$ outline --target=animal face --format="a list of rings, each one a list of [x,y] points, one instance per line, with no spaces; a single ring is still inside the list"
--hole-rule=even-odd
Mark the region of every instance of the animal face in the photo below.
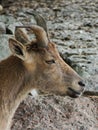
[[[63,96],[68,95],[72,97],[78,97],[84,90],[84,86],[85,86],[81,78],[70,66],[66,64],[60,56],[55,44],[49,41],[44,30],[41,27],[37,26],[33,26],[32,29],[34,32],[36,36],[36,40],[31,41],[29,44],[25,45],[14,39],[10,39],[9,41],[9,45],[11,50],[15,56],[16,56],[22,60],[24,65],[28,71],[32,76],[31,80],[32,84],[31,86],[32,88],[35,87],[36,89],[42,93],[47,94],[54,94],[61,95]],[[33,82],[34,84],[34,86],[33,87]]]

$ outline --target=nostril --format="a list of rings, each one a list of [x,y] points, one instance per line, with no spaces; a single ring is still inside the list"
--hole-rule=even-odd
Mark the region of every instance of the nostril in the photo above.
[[[85,84],[81,81],[79,81],[78,84],[83,87],[85,87]]]

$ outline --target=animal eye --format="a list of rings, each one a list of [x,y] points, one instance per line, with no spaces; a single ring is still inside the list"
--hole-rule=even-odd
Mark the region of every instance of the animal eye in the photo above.
[[[45,62],[48,64],[54,64],[55,62],[55,60],[53,59]]]

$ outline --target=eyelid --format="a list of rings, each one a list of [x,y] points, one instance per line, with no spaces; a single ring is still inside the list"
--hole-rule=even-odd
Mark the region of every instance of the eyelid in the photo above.
[[[55,62],[55,60],[53,58],[52,60],[44,61],[48,64],[54,64]]]

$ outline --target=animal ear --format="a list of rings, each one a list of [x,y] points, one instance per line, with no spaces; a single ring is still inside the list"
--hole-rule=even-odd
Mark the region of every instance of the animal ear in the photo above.
[[[24,45],[23,47],[23,44],[12,38],[10,38],[9,41],[9,45],[11,52],[12,50],[13,55],[17,56],[18,57],[23,60],[25,60],[26,53],[26,49]]]

